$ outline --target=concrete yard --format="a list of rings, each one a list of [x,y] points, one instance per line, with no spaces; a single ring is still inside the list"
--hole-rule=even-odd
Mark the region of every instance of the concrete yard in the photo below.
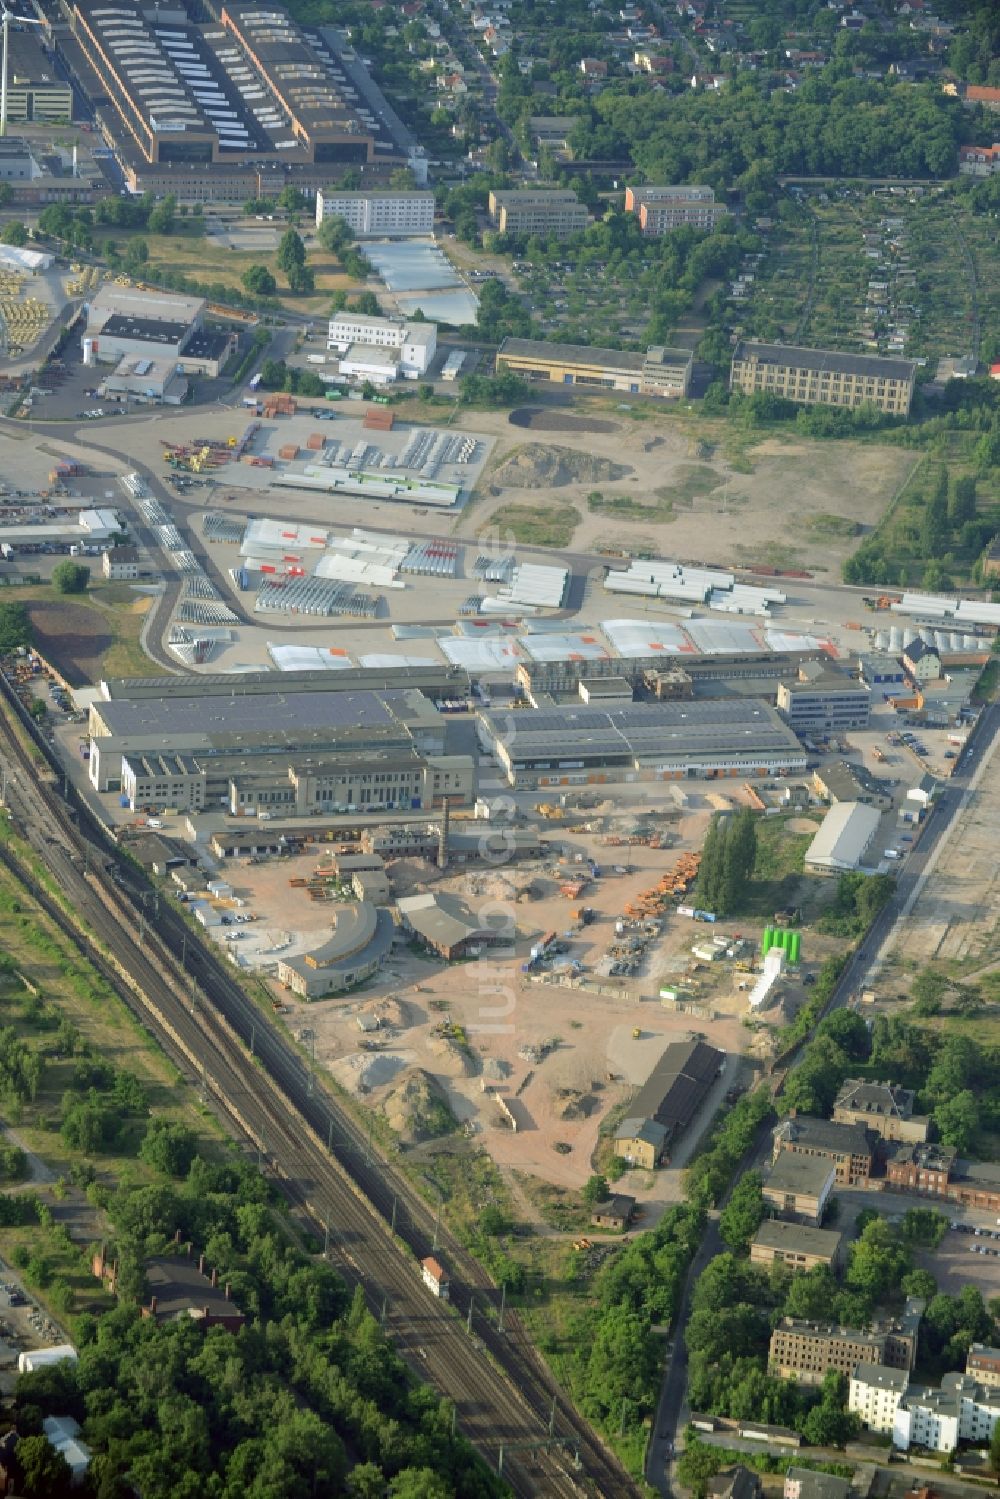
[[[910,915],[896,928],[895,947],[916,969],[933,960],[963,963],[974,967],[997,960],[996,938],[1000,909],[1000,864],[997,859],[997,848],[1000,843],[1000,782],[993,768],[989,766],[968,798],[958,829],[943,851],[926,882]]]

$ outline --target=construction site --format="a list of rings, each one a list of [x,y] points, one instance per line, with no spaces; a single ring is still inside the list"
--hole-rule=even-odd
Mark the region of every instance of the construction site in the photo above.
[[[177,894],[239,966],[261,974],[289,1027],[342,1085],[370,1100],[410,1144],[434,1137],[428,1117],[483,1141],[498,1162],[565,1186],[580,1187],[590,1173],[602,1123],[646,1078],[666,1046],[697,1031],[727,1054],[747,1048],[748,991],[760,966],[759,931],[704,924],[690,901],[706,829],[713,814],[743,800],[735,787],[729,796],[691,791],[623,805],[582,796],[586,805],[543,803],[504,829],[457,814],[443,832],[441,820],[359,821],[358,829],[267,826],[216,833],[203,850],[213,876],[188,868],[176,873]],[[332,931],[368,901],[396,912],[396,938],[369,978],[327,998],[304,999],[291,984],[295,961],[321,963]],[[431,949],[418,916],[482,930],[487,909],[506,913],[510,941],[468,949],[450,962]],[[667,1169],[655,1180],[635,1172],[626,1189],[657,1202],[670,1200],[678,1173]],[[418,895],[428,911],[406,915]]]

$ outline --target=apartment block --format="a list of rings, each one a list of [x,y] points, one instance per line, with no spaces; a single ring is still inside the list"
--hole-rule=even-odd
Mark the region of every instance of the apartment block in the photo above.
[[[943,1453],[953,1452],[961,1442],[984,1446],[989,1442],[994,1428],[1000,1417],[1000,1391],[980,1384],[967,1374],[952,1372],[944,1375],[939,1389],[911,1387],[900,1401],[894,1418],[893,1445],[905,1451],[914,1445]]]
[[[341,219],[356,237],[399,238],[433,235],[435,198],[431,191],[394,192],[390,191],[340,191],[336,189],[324,189],[316,193],[316,227],[326,219]]]
[[[897,1408],[907,1388],[909,1377],[908,1370],[888,1367],[884,1365],[862,1362],[857,1365],[850,1376],[848,1406],[849,1411],[858,1415],[867,1429],[885,1434],[893,1431]]]
[[[591,222],[590,213],[574,192],[567,190],[540,191],[527,190],[491,191],[489,198],[489,216],[500,233],[524,238],[531,235],[565,237],[587,228]]]
[[[906,416],[910,410],[917,366],[912,361],[846,354],[828,350],[746,341],[741,341],[735,349],[731,369],[730,389],[747,395],[766,393],[800,404],[820,404],[851,408],[867,403],[888,414]]]
[[[773,1158],[777,1160],[780,1154],[787,1152],[823,1159],[834,1167],[836,1184],[840,1186],[865,1186],[870,1178],[873,1164],[873,1149],[864,1126],[856,1124],[841,1124],[808,1116],[800,1116],[782,1121],[773,1133]]]
[[[711,230],[726,210],[715,203],[714,189],[707,186],[670,185],[626,187],[625,211],[637,216],[643,233],[650,237],[659,237],[677,228],[686,226],[704,230]]]
[[[914,1092],[889,1082],[872,1082],[862,1079],[846,1079],[835,1101],[832,1118],[835,1123],[861,1125],[888,1142],[921,1143],[926,1142],[930,1123],[929,1116],[913,1115]]]
[[[831,1369],[850,1379],[858,1365],[869,1364],[909,1372],[914,1366],[919,1325],[925,1304],[917,1298],[909,1298],[901,1318],[875,1324],[867,1330],[830,1325],[784,1317],[773,1331],[769,1349],[769,1370],[781,1377],[794,1379],[801,1384],[818,1386]]]

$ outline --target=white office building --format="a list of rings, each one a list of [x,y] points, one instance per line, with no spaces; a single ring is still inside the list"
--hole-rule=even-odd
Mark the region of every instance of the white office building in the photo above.
[[[316,227],[328,218],[341,219],[357,238],[376,237],[399,238],[429,236],[433,234],[435,198],[433,192],[409,191],[402,192],[384,191],[357,191],[319,190],[316,197]]]
[[[340,312],[329,321],[328,348],[339,352],[341,372],[377,379],[382,384],[398,378],[415,379],[425,376],[435,356],[437,344],[437,326],[430,322],[411,322],[398,318],[363,315],[351,312]]]
[[[848,1409],[857,1414],[867,1429],[886,1434],[893,1433],[897,1408],[907,1389],[909,1375],[907,1370],[888,1367],[880,1364],[859,1363],[850,1377]]]

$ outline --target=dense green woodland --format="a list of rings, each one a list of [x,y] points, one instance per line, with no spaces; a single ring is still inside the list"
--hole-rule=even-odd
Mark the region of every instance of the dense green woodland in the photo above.
[[[122,1266],[122,1302],[100,1319],[84,1313],[75,1320],[80,1359],[23,1376],[18,1383],[15,1414],[22,1437],[36,1433],[46,1414],[74,1414],[96,1454],[83,1499],[125,1499],[134,1485],[146,1499],[275,1499],[342,1493],[361,1499],[465,1499],[497,1499],[506,1490],[461,1437],[451,1436],[452,1407],[426,1387],[416,1385],[357,1292],[353,1296],[333,1268],[298,1253],[276,1230],[264,1180],[241,1161],[215,1166],[195,1156],[182,1183],[122,1188],[105,1200]],[[143,1258],[164,1251],[175,1231],[205,1248],[207,1259],[232,1286],[233,1300],[251,1319],[237,1336],[184,1321],[162,1325],[142,1318],[132,1296],[141,1292]]]

